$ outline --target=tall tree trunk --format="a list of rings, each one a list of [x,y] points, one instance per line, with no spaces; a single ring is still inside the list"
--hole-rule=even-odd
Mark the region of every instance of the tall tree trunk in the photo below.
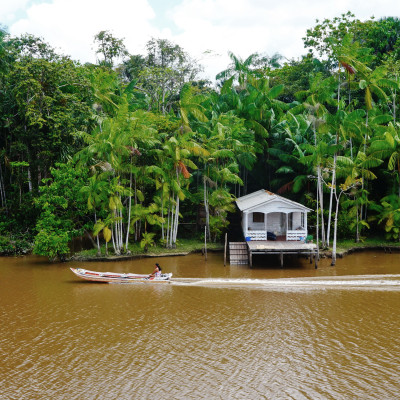
[[[136,174],[134,177],[134,204],[136,207],[137,203],[137,187]],[[135,242],[139,241],[138,240],[138,221],[136,221],[135,224]]]
[[[119,237],[120,239],[119,230],[118,212],[117,210],[114,211],[115,221],[115,238],[116,248],[118,252],[118,255],[120,252],[120,248]]]
[[[119,226],[120,224],[119,228],[120,238],[119,237],[120,243],[120,248],[122,252],[124,250],[123,245],[123,222],[122,207],[119,211],[119,219],[120,217]]]
[[[317,254],[317,261],[319,261],[319,183],[317,180],[317,196],[316,194],[317,202],[317,207],[316,224],[316,236]],[[319,172],[318,174],[318,179],[319,177]]]
[[[176,246],[177,234],[178,230],[179,220],[179,202],[180,200],[178,194],[177,196],[176,203],[175,220],[174,233],[173,244],[175,248]]]
[[[115,254],[117,254],[117,249],[115,241],[114,227],[114,223],[111,227],[111,235],[114,251]]]
[[[336,180],[336,161],[337,153],[335,148],[334,161],[334,163],[332,173],[332,183],[330,195],[329,215],[328,218],[328,227],[326,243],[329,247],[330,232],[331,220],[331,215],[333,203],[333,194],[335,190]],[[340,109],[340,87],[341,83],[340,68],[340,61],[339,63],[338,82],[337,103],[338,101],[337,107],[337,111],[341,110]],[[337,145],[339,141],[339,137],[338,132],[336,132],[335,139],[335,145]],[[335,218],[337,217],[336,215]]]
[[[205,177],[205,175],[203,180],[204,182],[204,204],[206,215],[206,232],[209,240],[211,240],[210,230],[209,215],[208,194],[207,196],[207,186]]]
[[[367,107],[366,114],[366,130],[364,138],[364,154],[366,154],[367,133],[368,128],[369,118],[368,108]],[[365,184],[364,171],[362,171],[362,184],[361,189],[362,189],[361,193],[364,194],[364,186]],[[361,202],[360,209],[360,219],[362,222],[363,218],[364,210],[364,206]],[[366,209],[366,204],[365,207]]]
[[[162,239],[163,241],[165,237],[164,230],[164,188],[162,183],[161,188],[161,210],[162,226],[161,225],[162,231]]]
[[[330,237],[331,217],[332,212],[333,196],[333,191],[336,184],[336,153],[334,156],[334,162],[332,174],[332,178],[330,196],[328,222],[327,232],[326,243],[329,248]]]
[[[168,247],[171,248],[172,246],[172,242],[174,219],[174,201],[171,197],[170,199],[171,204],[170,211],[170,216],[168,234]]]
[[[87,237],[90,241],[94,249],[96,247],[96,243],[95,243],[91,234],[86,230],[85,229],[85,233]]]
[[[350,155],[352,161],[353,159],[353,149],[352,140],[351,136],[349,140],[350,146]]]
[[[128,214],[127,229],[126,233],[125,248],[127,252],[129,251],[128,246],[129,234],[130,230],[131,216],[131,209],[132,197],[131,193],[132,189],[132,155],[131,158],[131,162],[130,166],[131,166],[130,170],[130,174],[129,193],[129,197]]]
[[[360,242],[359,225],[359,208],[357,203],[356,216],[356,243],[359,243]]]
[[[396,123],[396,97],[397,91],[396,89],[394,90],[393,103],[392,101],[393,107],[393,114],[394,126]],[[397,80],[397,75],[396,77],[396,82]]]
[[[324,212],[323,195],[322,180],[321,173],[321,169],[319,165],[318,170],[318,178],[319,198],[321,214],[321,237],[322,247],[326,247],[325,227],[324,220]]]
[[[29,192],[32,192],[32,184],[31,175],[30,166],[28,166],[28,171],[27,169],[28,177],[28,186]]]
[[[98,233],[96,237],[97,249],[97,256],[100,256],[101,255],[101,251],[99,238],[99,234]],[[95,210],[94,212],[95,226],[97,223],[97,215]]]
[[[175,248],[176,244],[176,241],[178,228],[179,220],[179,193],[177,193],[176,196],[175,212],[174,219],[174,223],[172,233],[172,244]],[[176,167],[176,175],[177,183],[180,191],[180,187],[179,172],[178,167]]]
[[[169,236],[170,230],[169,232],[170,218],[170,197],[168,200],[167,218],[166,230],[166,234],[165,247],[169,248]]]
[[[338,197],[335,195],[336,199],[336,210],[334,222],[334,233],[333,238],[332,255],[332,259],[331,266],[335,266],[336,262],[336,257],[337,237],[337,228],[338,214],[340,198],[340,194]]]
[[[173,204],[171,210],[171,219],[170,236],[170,248],[172,248],[174,243],[174,239],[175,223],[176,208],[176,204]]]

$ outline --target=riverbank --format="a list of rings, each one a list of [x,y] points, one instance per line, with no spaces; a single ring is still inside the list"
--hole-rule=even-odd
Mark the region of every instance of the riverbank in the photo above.
[[[0,256],[8,256],[25,255],[31,253],[33,246],[32,241],[22,235],[20,236],[8,236],[0,235]]]
[[[97,255],[97,249],[84,250],[73,255],[66,260],[69,261],[109,261],[126,260],[140,258],[162,257],[179,256],[184,256],[193,253],[197,253],[204,252],[204,242],[202,241],[190,239],[181,239],[175,248],[167,248],[160,246],[151,247],[150,251],[144,252],[143,249],[138,244],[134,244],[129,247],[130,254],[118,255],[113,254],[112,248],[109,248],[109,255],[105,256],[105,247],[101,247],[101,255]],[[224,250],[224,245],[220,243],[207,243],[207,251],[212,252],[220,252]]]
[[[369,238],[357,243],[352,240],[345,240],[338,242],[337,247],[337,257],[341,258],[352,253],[364,251],[369,251],[378,250],[390,253],[393,251],[400,251],[400,242],[389,242],[384,239],[380,238]],[[332,248],[325,250],[321,250],[321,254],[323,257],[332,258]]]
[[[150,251],[144,252],[139,245],[134,245],[130,246],[130,254],[120,255],[112,254],[112,247],[109,251],[109,255],[105,256],[105,248],[101,248],[101,255],[97,256],[97,249],[86,250],[76,253],[67,259],[67,261],[114,261],[141,258],[183,256],[193,253],[197,253],[204,252],[204,242],[195,240],[184,239],[179,241],[176,248],[170,249],[159,246],[152,247]],[[394,242],[388,242],[381,238],[370,238],[356,244],[353,240],[344,240],[339,242],[337,246],[337,257],[342,258],[351,253],[364,251],[379,250],[390,253],[396,251],[400,251],[400,243]],[[224,245],[220,243],[207,243],[207,251],[212,252],[224,252]],[[332,248],[320,250],[320,257],[325,258],[332,258]]]

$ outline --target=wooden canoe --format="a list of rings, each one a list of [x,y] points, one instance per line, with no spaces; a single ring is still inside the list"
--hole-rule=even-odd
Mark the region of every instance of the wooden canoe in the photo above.
[[[152,282],[156,283],[163,282],[170,282],[172,275],[172,273],[163,274],[159,277],[149,277],[149,275],[142,274],[122,273],[100,272],[92,271],[80,268],[70,268],[73,273],[80,278],[87,280],[96,282],[113,283],[127,283],[148,282]]]

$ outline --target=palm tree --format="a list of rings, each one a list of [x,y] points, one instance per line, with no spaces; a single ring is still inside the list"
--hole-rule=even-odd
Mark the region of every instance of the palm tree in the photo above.
[[[389,123],[382,137],[375,139],[371,144],[370,150],[371,154],[381,159],[389,158],[388,165],[389,170],[397,172],[398,188],[398,196],[400,199],[400,137],[398,127],[390,123]]]
[[[344,185],[349,188],[356,180],[361,178],[369,180],[373,180],[377,178],[375,174],[370,169],[381,165],[383,161],[371,155],[367,155],[360,151],[359,151],[354,159],[354,160],[348,157],[342,156],[337,156],[337,164],[338,166],[337,177],[345,179]],[[350,195],[355,198],[354,202],[356,218],[355,226],[356,228],[356,242],[360,242],[360,225],[369,228],[369,226],[367,222],[361,218],[360,211],[362,205],[366,204],[367,200],[367,196],[361,189],[361,194],[355,187]]]
[[[360,179],[350,179],[345,181],[347,182],[339,186],[339,190],[335,187],[334,194],[336,202],[336,206],[334,222],[334,229],[332,249],[332,259],[331,266],[335,266],[336,262],[337,239],[337,226],[340,200],[342,195],[350,191],[358,185],[360,184]]]
[[[143,155],[139,149],[147,151],[159,144],[159,140],[156,137],[156,132],[150,119],[148,113],[138,110],[131,114],[127,113],[127,118],[124,118],[121,125],[120,133],[122,142],[125,146],[129,153],[129,163],[125,162],[122,163],[122,172],[129,172],[129,185],[128,206],[127,225],[125,243],[125,250],[129,252],[128,248],[131,220],[132,194],[134,197],[134,204],[137,205],[138,193],[138,185],[139,177],[143,177],[143,168],[138,166],[138,159]],[[137,229],[135,231],[136,238],[138,241]]]
[[[207,98],[203,95],[194,95],[192,86],[189,84],[185,84],[182,88],[180,93],[179,108],[179,113],[181,121],[180,131],[183,135],[183,133],[191,130],[189,119],[189,115],[193,117],[199,121],[203,122],[207,122],[207,118],[205,114],[205,109],[201,103]]]
[[[317,180],[317,219],[319,220],[319,208],[321,219],[321,238],[323,247],[329,245],[329,236],[333,193],[331,189],[327,232],[325,232],[323,184],[323,176],[322,169],[328,166],[328,161],[333,154],[332,151],[336,147],[326,147],[327,143],[331,146],[335,143],[336,137],[332,137],[331,131],[328,127],[329,112],[325,105],[334,105],[333,98],[336,83],[333,77],[325,79],[322,74],[319,73],[310,79],[310,89],[306,91],[296,93],[296,98],[304,100],[303,105],[312,128],[313,138],[309,140],[309,144],[313,143],[314,149],[308,146],[308,154],[315,154],[312,158],[312,164],[316,170]],[[319,229],[319,221],[317,222],[317,234]],[[334,178],[334,174],[332,174],[332,181]]]
[[[387,239],[392,239],[400,241],[400,199],[397,195],[394,194],[383,197],[380,205],[373,205],[371,206],[374,210],[378,212],[379,223],[385,222],[385,230]]]
[[[189,179],[191,175],[187,168],[197,169],[197,167],[190,159],[191,154],[189,137],[190,133],[183,135],[179,133],[168,140],[163,146],[163,158],[164,160],[163,169],[168,171],[169,186],[171,189],[169,193],[168,205],[167,228],[167,246],[172,247],[176,245],[177,236],[179,221],[179,211],[180,201],[184,200],[186,196],[183,187],[185,184],[185,180]]]
[[[162,167],[160,167],[157,165],[150,165],[145,167],[145,174],[152,178],[155,184],[156,189],[159,194],[156,194],[153,198],[153,200],[158,206],[160,214],[161,228],[161,238],[163,242],[166,242],[165,227],[165,217],[164,219],[166,203],[171,189],[169,183],[168,172],[162,168],[165,167],[166,161],[162,150],[155,150],[155,154],[157,155],[157,159]]]
[[[106,244],[105,251],[106,257],[108,254],[108,244],[110,241],[112,237],[112,231],[109,227],[114,223],[112,215],[108,215],[106,219],[104,221],[100,219],[98,219],[94,227],[93,234],[94,236],[98,236],[100,232],[103,232],[103,236],[105,240]]]
[[[396,124],[397,118],[397,95],[400,83],[400,60],[396,59],[393,54],[390,54],[385,61],[384,64],[387,71],[387,75],[388,79],[392,82],[390,89],[392,101],[391,108],[393,119],[394,124]]]
[[[206,216],[206,229],[210,241],[213,228],[216,214],[220,214],[221,222],[225,217],[225,211],[218,211],[217,205],[213,206],[214,192],[219,191],[220,195],[224,190],[228,194],[230,187],[243,185],[243,181],[239,176],[240,166],[244,169],[250,170],[256,160],[254,145],[254,133],[246,128],[244,120],[237,117],[231,112],[225,114],[213,115],[206,125],[199,128],[202,133],[198,138],[205,151],[199,155],[199,160],[198,165],[201,171],[203,187],[199,192],[203,200]],[[225,207],[229,208],[232,201],[232,197],[227,195],[223,197],[226,199]]]
[[[120,106],[124,99],[121,95],[121,90],[119,81],[116,73],[110,70],[99,67],[92,67],[90,71],[89,77],[91,84],[94,100],[93,108],[101,114],[112,116],[116,115]]]
[[[225,70],[217,74],[216,79],[224,81],[226,80],[237,81],[240,88],[245,88],[247,84],[248,77],[258,73],[252,68],[259,54],[253,53],[244,60],[231,52],[228,52],[231,62],[230,66]]]
[[[332,37],[328,39],[331,47],[333,56],[336,58],[338,67],[337,80],[337,113],[334,119],[343,114],[340,111],[344,109],[344,104],[341,98],[341,88],[342,84],[341,80],[342,76],[341,69],[342,66],[347,73],[348,77],[349,99],[349,106],[350,104],[351,75],[352,76],[357,73],[367,76],[371,71],[363,61],[370,60],[369,49],[361,48],[358,42],[354,42],[352,34],[346,34],[342,41]],[[334,191],[336,190],[336,164],[337,154],[335,154],[333,162],[329,212],[328,227],[328,244],[329,242],[329,234],[331,219],[332,204]],[[335,144],[339,146],[341,123],[335,123],[336,127]],[[367,122],[368,120],[368,110],[367,112]],[[335,192],[335,197],[338,197]],[[364,154],[366,150],[364,147]]]
[[[87,185],[82,187],[80,191],[84,194],[87,199],[87,206],[89,210],[93,210],[94,214],[94,224],[96,227],[97,221],[97,215],[96,208],[100,206],[105,203],[106,199],[107,182],[100,179],[95,175],[91,176]],[[97,242],[97,255],[100,256],[101,252],[100,244],[98,235],[95,235]]]

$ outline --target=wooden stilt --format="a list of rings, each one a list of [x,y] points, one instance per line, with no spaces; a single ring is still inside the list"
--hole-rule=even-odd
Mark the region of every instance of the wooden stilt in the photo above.
[[[251,269],[253,267],[252,260],[252,253],[250,249],[249,250],[249,264]]]
[[[224,254],[224,266],[226,266],[227,252],[227,232],[225,235],[225,239]]]
[[[280,252],[280,258],[281,268],[283,268],[283,252]]]
[[[315,269],[319,268],[318,267],[318,256],[316,255],[314,256],[315,262]]]

